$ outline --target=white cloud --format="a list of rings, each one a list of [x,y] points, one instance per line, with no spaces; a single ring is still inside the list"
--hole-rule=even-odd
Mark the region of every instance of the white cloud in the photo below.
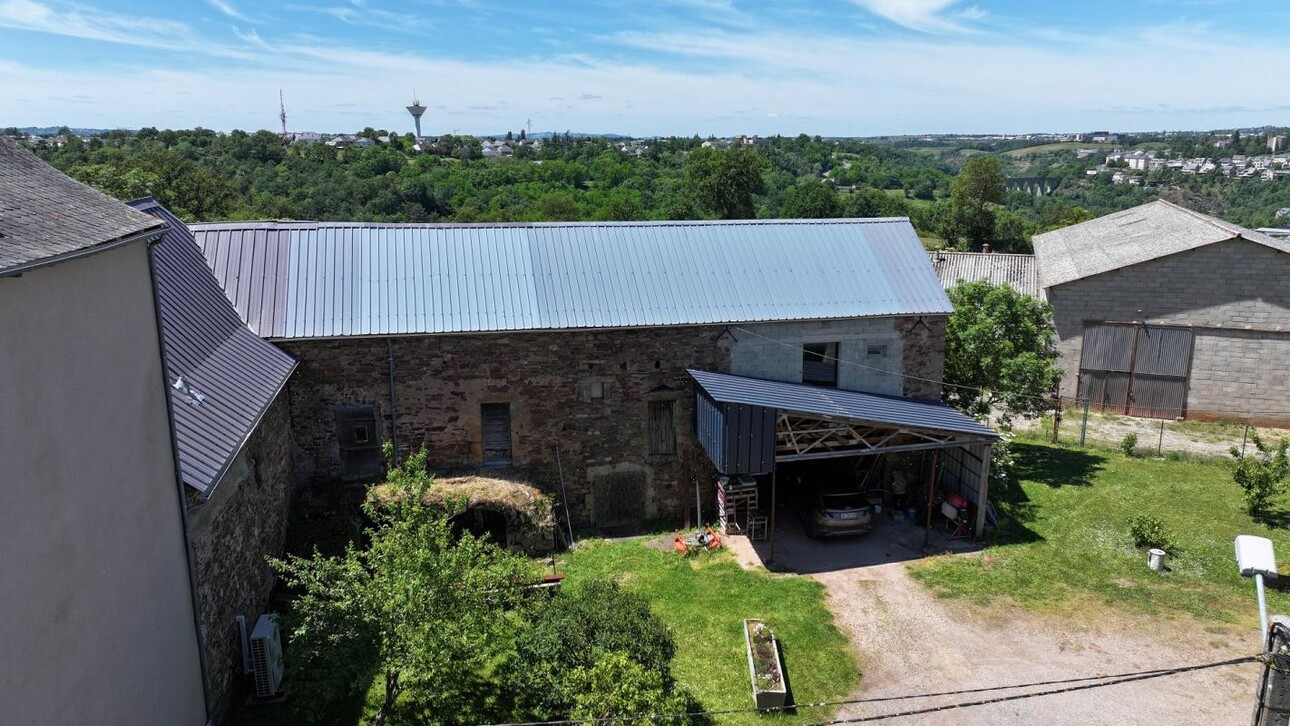
[[[970,20],[979,19],[984,16],[984,11],[974,6],[966,9],[955,17],[946,12],[960,0],[851,0],[856,4],[872,13],[892,22],[910,29],[935,33],[961,32],[966,29],[957,19]]]
[[[242,13],[227,0],[206,0],[206,2],[217,10],[229,17],[236,20],[247,23],[254,23],[254,21]]]
[[[74,6],[61,7],[29,0],[0,0],[0,27],[148,48],[186,52],[197,52],[231,58],[247,58],[247,54],[229,46],[200,39],[186,23],[164,19],[116,14],[88,7]]]

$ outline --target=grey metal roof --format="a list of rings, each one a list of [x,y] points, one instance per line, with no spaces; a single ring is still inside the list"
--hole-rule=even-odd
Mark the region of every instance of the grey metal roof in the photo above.
[[[26,269],[110,247],[133,239],[159,235],[163,229],[161,223],[96,190],[68,177],[47,164],[6,136],[0,135],[0,274],[16,274]]]
[[[651,326],[947,313],[952,310],[908,219],[883,219],[465,225],[304,223],[229,223],[192,225],[194,235],[229,298],[256,332],[267,338],[309,338],[342,336]]]
[[[1284,252],[1290,252],[1290,240],[1280,240],[1162,200],[1157,200],[1140,206],[1053,231],[1037,235],[1033,239],[1040,283],[1045,288],[1239,237]]]
[[[1038,281],[1034,255],[945,251],[933,251],[928,253],[934,269],[944,288],[948,290],[960,281],[984,281],[997,285],[1006,283],[1022,294],[1038,298],[1043,296]]]
[[[135,208],[169,224],[170,229],[154,249],[155,277],[161,321],[162,345],[183,483],[208,494],[248,440],[296,366],[296,360],[248,329],[221,290],[187,228],[165,208],[149,198],[129,203]],[[202,397],[200,404],[192,406],[190,397],[172,386],[180,376]]]
[[[998,434],[974,419],[942,403],[746,377],[708,371],[688,369],[688,373],[709,396],[717,402],[743,404],[799,413],[827,416],[921,430],[951,432],[983,438],[998,438]]]

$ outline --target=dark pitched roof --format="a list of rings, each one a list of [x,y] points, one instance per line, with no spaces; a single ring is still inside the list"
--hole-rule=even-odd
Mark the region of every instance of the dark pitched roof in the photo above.
[[[129,203],[135,208],[169,224],[170,229],[154,250],[158,302],[162,331],[162,345],[183,483],[207,495],[245,444],[297,365],[293,358],[248,330],[222,291],[187,227],[157,202],[147,199]],[[174,384],[181,376],[200,400],[195,406],[193,396],[176,389]]]
[[[786,382],[773,381],[701,370],[687,369],[691,377],[714,401],[758,406],[784,411],[842,418],[879,424],[931,431],[945,431],[988,439],[1000,438],[996,432],[972,418],[942,403]]]
[[[8,136],[0,135],[0,274],[14,274],[26,269],[101,250],[135,239],[148,232],[159,234],[163,229],[161,222],[63,174],[39,159]]]

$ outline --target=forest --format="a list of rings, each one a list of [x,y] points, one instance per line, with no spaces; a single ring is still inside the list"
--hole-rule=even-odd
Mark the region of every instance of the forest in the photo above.
[[[1250,227],[1271,225],[1276,208],[1290,206],[1290,183],[1193,177],[1151,189],[1110,183],[1109,175],[1085,176],[1100,158],[1076,159],[1072,150],[1014,156],[1019,142],[942,143],[917,146],[905,141],[776,136],[747,144],[688,138],[657,138],[626,146],[616,139],[554,135],[536,144],[515,144],[513,157],[483,159],[475,136],[441,136],[419,151],[413,138],[367,128],[359,136],[387,140],[369,147],[284,143],[278,134],[267,132],[142,129],[136,132],[114,131],[83,141],[69,134],[64,145],[36,144],[35,152],[62,171],[123,200],[152,196],[188,221],[268,219],[391,222],[496,222],[908,216],[928,246],[1029,252],[1032,234],[1133,206],[1161,196]],[[1042,197],[1004,190],[1003,182],[1011,176],[1045,176],[1061,179],[1056,192]]]

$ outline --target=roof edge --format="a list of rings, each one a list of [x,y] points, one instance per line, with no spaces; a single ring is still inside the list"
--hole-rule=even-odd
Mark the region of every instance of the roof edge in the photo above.
[[[468,223],[460,222],[409,222],[401,223],[344,221],[276,220],[205,222],[186,224],[194,232],[239,229],[299,229],[344,228],[435,229],[458,228],[476,229],[483,228],[559,228],[582,227],[634,227],[745,226],[773,226],[852,225],[910,223],[909,217],[860,217],[854,218],[718,220],[684,220],[505,222]]]
[[[8,277],[17,276],[33,270],[83,258],[145,240],[154,241],[161,238],[171,228],[163,221],[159,220],[157,225],[110,240],[60,254],[35,260],[5,268],[0,269],[0,277]]]

